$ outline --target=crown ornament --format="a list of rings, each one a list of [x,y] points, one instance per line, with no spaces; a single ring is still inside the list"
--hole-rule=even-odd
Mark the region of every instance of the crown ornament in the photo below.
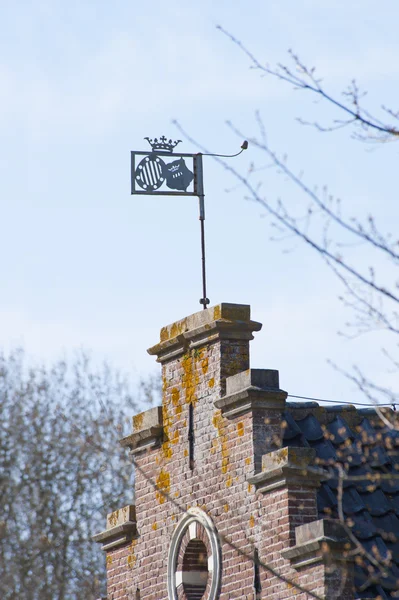
[[[173,141],[170,139],[168,140],[164,135],[159,138],[152,139],[148,137],[143,138],[148,141],[152,148],[152,152],[160,151],[172,153],[174,149],[181,140]]]

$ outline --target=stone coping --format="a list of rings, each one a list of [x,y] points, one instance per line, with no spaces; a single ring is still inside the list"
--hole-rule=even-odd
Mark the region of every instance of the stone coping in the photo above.
[[[325,472],[313,465],[316,454],[313,448],[293,447],[285,447],[268,453],[262,456],[262,472],[248,478],[248,482],[255,486],[257,490],[266,493],[282,487],[293,486],[292,485],[310,488],[314,488],[319,487],[321,482],[326,476]]]
[[[152,427],[162,426],[163,421],[162,406],[156,406],[135,415],[132,419],[133,433],[144,431]]]
[[[133,433],[121,439],[119,442],[123,447],[128,447],[130,450],[130,454],[136,454],[150,448],[157,446],[161,442],[163,435],[163,425],[162,406],[156,406],[134,416],[132,420],[133,429]]]
[[[136,514],[135,505],[128,505],[107,515],[107,526],[106,530],[97,534],[92,537],[92,540],[97,543],[102,543],[102,550],[106,551],[110,549],[127,543],[137,536]]]
[[[347,561],[349,552],[351,548],[351,544],[343,526],[340,522],[332,519],[322,519],[296,527],[295,531],[296,541],[296,545],[290,548],[281,551],[281,555],[286,559],[290,560],[293,567],[297,569],[316,563],[326,563]]]
[[[163,438],[163,428],[161,424],[157,426],[151,427],[131,434],[119,440],[121,446],[129,448],[132,455],[137,454],[151,448],[156,447],[160,444]]]
[[[250,305],[222,303],[213,307],[203,310],[162,328],[160,335],[160,342],[147,350],[150,355],[157,355],[157,362],[163,362],[184,353],[189,348],[194,348],[219,339],[249,340],[253,339],[252,331],[260,331],[262,326],[260,323],[250,320]]]
[[[160,334],[160,341],[164,342],[186,332],[209,324],[220,319],[223,319],[246,322],[250,321],[250,305],[227,303],[221,303],[219,304],[197,312],[173,323],[162,328]]]
[[[113,527],[93,536],[92,535],[92,540],[97,543],[102,543],[102,550],[106,551],[112,548],[129,543],[133,538],[137,537],[137,527],[135,522],[126,522],[126,523]]]
[[[123,524],[127,522],[136,522],[136,509],[134,504],[131,504],[116,510],[111,513],[107,514],[107,519],[106,526],[108,530],[119,525]]]
[[[233,418],[248,411],[274,409],[283,412],[287,395],[286,391],[279,389],[279,376],[278,371],[265,369],[248,369],[226,379],[226,395],[215,401],[215,407],[221,410],[224,417]]]
[[[266,369],[248,369],[226,378],[226,395],[230,395],[241,391],[250,388],[265,390],[279,390],[279,374],[278,370]]]

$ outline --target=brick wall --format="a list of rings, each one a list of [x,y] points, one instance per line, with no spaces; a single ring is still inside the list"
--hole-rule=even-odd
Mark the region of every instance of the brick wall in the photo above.
[[[220,305],[162,329],[160,343],[150,350],[162,364],[163,398],[162,407],[163,437],[149,449],[139,452],[133,448],[136,467],[135,491],[137,535],[133,540],[107,550],[108,600],[167,600],[167,566],[170,543],[177,524],[190,507],[199,507],[212,519],[218,531],[221,549],[222,568],[219,599],[226,600],[234,598],[255,600],[255,567],[252,558],[256,549],[260,559],[289,581],[285,582],[267,569],[260,567],[261,598],[280,600],[296,597],[302,600],[309,596],[296,590],[292,582],[305,586],[324,597],[328,578],[321,562],[299,569],[293,567],[289,558],[284,558],[281,552],[295,545],[295,527],[317,519],[316,494],[315,485],[307,486],[306,478],[291,480],[286,474],[266,490],[247,480],[262,472],[262,455],[279,447],[281,438],[283,400],[267,406],[269,392],[265,391],[261,405],[257,399],[240,406],[245,393],[237,393],[227,416],[224,408],[216,408],[214,402],[226,396],[226,379],[249,369],[249,343],[253,332],[261,327],[250,320],[249,306]],[[194,438],[194,464],[190,466],[190,404],[192,408]],[[134,419],[134,428],[140,433],[142,415]],[[179,597],[185,597],[180,586]]]

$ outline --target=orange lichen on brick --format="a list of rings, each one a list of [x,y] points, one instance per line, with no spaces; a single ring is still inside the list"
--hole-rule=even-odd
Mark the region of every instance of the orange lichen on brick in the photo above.
[[[238,422],[240,423],[237,423],[237,432],[239,436],[243,436],[244,432],[244,424],[242,422]]]
[[[250,484],[248,484],[248,493],[251,493],[252,491],[252,485]]]
[[[208,367],[209,361],[207,357],[201,361],[201,366],[202,372],[204,375],[206,374],[208,370]]]
[[[129,567],[129,568],[133,568],[135,564],[136,560],[136,559],[135,555],[128,555],[127,559],[127,563]]]
[[[185,456],[183,457],[187,457],[189,453],[188,450],[189,449],[184,449],[183,455]]]
[[[195,377],[193,373],[194,362],[191,354],[187,354],[183,356],[182,361],[183,372],[182,379],[182,386],[184,393],[185,397],[185,401],[188,405],[189,403],[195,404]]]
[[[226,487],[231,487],[233,482],[233,480],[231,476],[229,476],[226,482]]]
[[[245,463],[248,467],[251,463],[251,458],[249,457],[248,456],[245,460]]]
[[[222,459],[221,468],[222,473],[226,474],[229,464],[229,457],[228,442],[226,430],[226,425],[223,418],[220,409],[214,413],[212,423],[213,421],[213,426],[217,429],[218,435],[218,440],[219,440]]]
[[[112,556],[108,554],[106,557],[106,566],[109,567],[112,565]]]
[[[172,451],[170,445],[170,429],[172,425],[173,421],[169,411],[169,406],[171,401],[171,397],[167,392],[168,384],[167,380],[165,376],[163,376],[163,399],[162,408],[163,426],[163,430],[164,440],[162,444],[161,449],[162,454],[165,459],[170,459],[172,456]]]
[[[249,521],[249,527],[252,528],[254,527],[255,523],[255,519],[253,515],[251,515]]]
[[[217,430],[219,427],[219,421],[221,417],[221,410],[220,412],[219,410],[215,412],[212,421],[213,425]]]
[[[152,525],[152,528],[155,532],[157,529],[157,524],[155,521]]]
[[[159,504],[163,504],[166,500],[166,496],[170,493],[170,474],[162,468],[156,480],[156,497],[159,503]]]
[[[211,443],[211,448],[210,450],[212,455],[215,454],[218,444],[219,443],[217,439],[213,439]]]
[[[215,380],[213,377],[209,380],[208,385],[209,388],[213,388],[215,384]]]
[[[226,503],[223,508],[224,510],[224,512],[228,512],[229,508],[229,505]]]
[[[165,398],[162,406],[163,424],[164,441],[161,448],[162,449],[162,453],[165,459],[170,459],[172,456],[172,451],[170,445],[170,428],[172,424],[172,419],[170,415],[168,410],[168,406]]]
[[[179,435],[179,430],[175,430],[175,431],[171,439],[172,444],[177,444],[179,440],[180,434]]]
[[[182,387],[184,394],[185,403],[195,405],[197,401],[197,397],[196,393],[197,387],[200,381],[199,367],[198,362],[202,362],[204,350],[196,348],[182,356],[181,363],[183,368],[182,381]]]
[[[134,552],[135,547],[137,543],[137,539],[133,539],[130,545],[130,551],[127,557],[127,563],[130,568],[133,568],[136,562],[137,558]]]
[[[178,418],[180,416],[182,412],[182,408],[180,400],[180,392],[178,388],[174,387],[171,391],[171,397],[172,403],[175,408],[175,414]]]

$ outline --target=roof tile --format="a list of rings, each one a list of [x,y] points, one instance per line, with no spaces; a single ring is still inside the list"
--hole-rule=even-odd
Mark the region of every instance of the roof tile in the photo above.
[[[356,598],[388,600],[399,595],[399,430],[387,426],[386,419],[396,417],[395,413],[384,411],[384,418],[380,419],[379,413],[374,408],[357,410],[354,406],[321,407],[314,403],[288,403],[285,417],[288,426],[284,432],[284,445],[296,446],[309,445],[315,449],[317,463],[325,466],[327,479],[320,487],[318,493],[318,509],[320,517],[338,518],[338,478],[340,473],[344,473],[342,507],[346,523],[351,529],[364,551],[356,553],[355,568]]]

